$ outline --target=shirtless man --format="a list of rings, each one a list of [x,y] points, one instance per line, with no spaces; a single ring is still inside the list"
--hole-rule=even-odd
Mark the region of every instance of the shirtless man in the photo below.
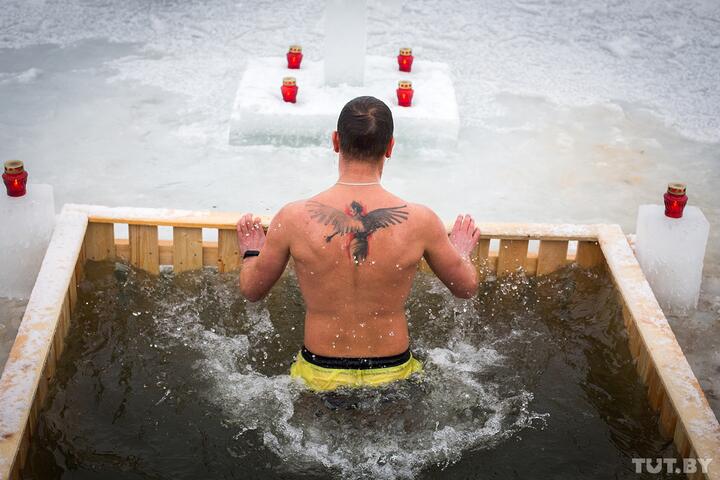
[[[374,386],[405,378],[422,369],[420,363],[410,355],[405,305],[419,261],[424,257],[434,272],[456,297],[469,298],[477,291],[477,273],[469,258],[480,234],[469,214],[458,216],[449,238],[440,218],[427,207],[407,202],[384,189],[380,184],[385,159],[390,158],[394,147],[392,114],[388,106],[374,97],[357,97],[342,108],[332,140],[335,152],[339,153],[339,179],[335,185],[309,199],[293,202],[283,207],[273,219],[265,235],[258,217],[245,214],[237,224],[239,250],[244,259],[240,275],[240,291],[250,302],[258,301],[266,295],[282,274],[290,257],[294,259],[295,269],[306,307],[303,347],[291,369],[291,376],[302,378],[312,390],[330,390],[345,386]]]

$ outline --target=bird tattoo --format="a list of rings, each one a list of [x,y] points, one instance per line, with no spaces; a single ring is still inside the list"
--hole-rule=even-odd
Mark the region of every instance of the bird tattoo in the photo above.
[[[409,214],[406,209],[407,205],[395,207],[380,208],[367,212],[365,207],[359,201],[352,201],[344,212],[316,201],[307,201],[306,206],[311,218],[324,225],[332,225],[334,231],[325,237],[325,241],[329,243],[337,235],[343,236],[347,234],[349,238],[348,246],[354,262],[358,265],[366,260],[369,252],[369,238],[376,230],[401,223],[407,219]]]

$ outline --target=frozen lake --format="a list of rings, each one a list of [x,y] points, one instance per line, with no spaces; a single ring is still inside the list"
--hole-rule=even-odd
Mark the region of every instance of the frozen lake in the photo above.
[[[720,178],[720,6],[717,1],[633,2],[513,1],[369,1],[368,54],[394,56],[400,46],[411,45],[414,56],[451,65],[461,119],[459,148],[449,151],[404,149],[400,143],[385,171],[385,186],[412,201],[428,204],[448,219],[460,211],[471,213],[483,221],[612,222],[633,233],[638,204],[659,203],[668,181],[686,181],[691,204],[701,207],[712,224],[699,311],[689,319],[670,318],[676,333],[717,414],[720,410]],[[237,85],[248,57],[282,55],[291,43],[301,43],[308,59],[319,60],[323,37],[323,2],[189,2],[4,0],[0,15],[0,159],[24,159],[31,181],[53,184],[58,208],[65,202],[243,211],[271,214],[287,201],[321,190],[335,180],[336,158],[329,147],[228,146],[229,120]],[[17,303],[2,302],[2,360],[19,314]]]

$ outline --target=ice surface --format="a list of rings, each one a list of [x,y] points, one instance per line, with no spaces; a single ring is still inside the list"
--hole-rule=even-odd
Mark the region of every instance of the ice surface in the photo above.
[[[699,208],[691,206],[685,208],[683,217],[679,219],[665,217],[664,207],[659,205],[641,205],[638,212],[636,242],[636,255],[657,299],[665,311],[677,314],[685,314],[696,308],[699,297],[705,251],[709,233],[709,223]]]
[[[0,297],[28,298],[33,286],[53,230],[55,218],[53,186],[41,184],[28,184],[26,196],[15,198],[0,194],[0,253]]]
[[[335,86],[345,84],[356,86],[363,86],[365,67],[367,23],[366,0],[327,0],[325,16],[324,77],[326,85]]]
[[[339,112],[346,102],[360,95],[373,95],[388,104],[393,112],[396,143],[424,145],[452,145],[458,140],[459,118],[453,85],[447,64],[422,60],[415,61],[412,73],[399,72],[395,58],[374,56],[367,56],[365,85],[361,87],[345,85],[330,87],[324,85],[322,62],[304,61],[300,70],[289,71],[281,57],[271,57],[250,59],[237,91],[230,129],[230,143],[235,145],[273,143],[288,144],[301,144],[305,142],[329,142],[330,133],[335,129]],[[296,77],[299,89],[297,104],[283,102],[280,91],[281,80],[290,71]],[[413,107],[398,107],[395,90],[399,79],[412,79],[414,92]]]

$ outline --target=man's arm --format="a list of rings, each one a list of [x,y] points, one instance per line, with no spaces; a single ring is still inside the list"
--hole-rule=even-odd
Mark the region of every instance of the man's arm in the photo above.
[[[287,223],[283,221],[286,214],[284,207],[273,219],[266,235],[260,222],[260,218],[249,214],[244,215],[237,224],[238,242],[240,255],[243,256],[247,250],[256,250],[261,253],[257,256],[249,256],[243,260],[239,282],[240,291],[247,300],[255,302],[264,298],[280,277],[286,267],[290,254],[288,228]]]
[[[458,216],[449,237],[442,222],[436,214],[430,212],[433,218],[429,220],[429,226],[424,256],[431,269],[456,297],[465,298],[470,298],[477,292],[478,280],[476,268],[470,261],[470,256],[478,241],[481,232],[475,226],[474,221],[470,215]]]

